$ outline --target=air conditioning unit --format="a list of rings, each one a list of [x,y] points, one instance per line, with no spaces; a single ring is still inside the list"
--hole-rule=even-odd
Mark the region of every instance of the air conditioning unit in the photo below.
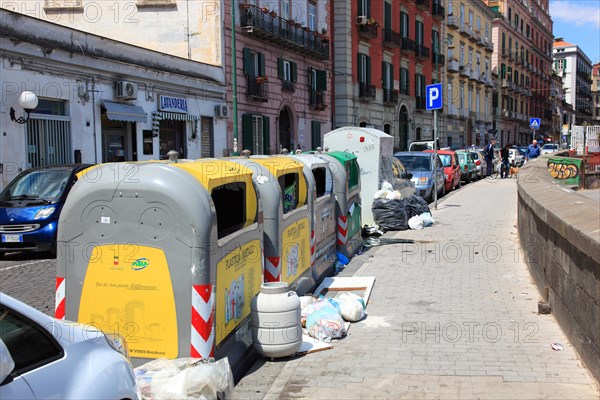
[[[219,105],[216,105],[215,108],[215,116],[219,118],[227,118],[228,116],[228,109],[227,105],[223,104]]]
[[[356,20],[356,23],[359,25],[366,25],[368,21],[368,17],[366,16],[358,16]]]
[[[116,99],[122,99],[133,100],[137,99],[138,89],[137,84],[131,82],[123,81],[118,81],[116,84]]]

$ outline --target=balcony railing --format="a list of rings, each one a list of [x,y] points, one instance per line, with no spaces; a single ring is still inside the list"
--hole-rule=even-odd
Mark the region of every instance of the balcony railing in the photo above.
[[[292,93],[295,92],[295,87],[294,82],[284,80],[283,82],[282,80],[282,89],[283,91],[292,92]]]
[[[401,52],[407,53],[411,53],[415,51],[416,44],[415,41],[407,37],[402,37],[401,40],[401,47],[400,45]]]
[[[465,65],[461,65],[459,68],[460,74],[461,76],[466,77],[470,77],[471,73],[470,67],[469,67]]]
[[[484,43],[486,51],[491,52],[495,51],[494,50],[494,44],[491,40],[487,39],[487,43],[484,39]]]
[[[321,91],[312,90],[310,93],[309,105],[315,109],[316,110],[325,110],[326,106],[325,105],[325,97],[323,92]]]
[[[430,51],[428,47],[424,46],[425,45],[416,44],[415,49],[415,55],[419,58],[429,58],[430,55]]]
[[[293,51],[302,54],[321,60],[329,59],[329,39],[315,31],[305,30],[301,25],[297,24],[290,20],[286,20],[262,11],[260,7],[246,3],[239,3],[240,15],[240,24],[244,33],[263,40],[288,48]]]
[[[461,108],[460,111],[460,116],[464,118],[468,118],[469,116],[469,110],[466,108]]]
[[[445,57],[443,54],[432,52],[432,61],[435,65],[436,62],[436,60],[439,65],[444,65],[445,63]]]
[[[249,77],[247,84],[248,84],[247,89],[247,95],[255,99],[263,101],[268,101],[268,85],[267,81],[258,81],[257,78],[253,78]]]
[[[458,117],[459,115],[459,108],[450,104],[448,106],[448,110],[447,115],[455,117]]]
[[[478,80],[480,75],[474,67],[470,72],[469,77],[470,80]]]
[[[415,2],[418,8],[422,9],[423,10],[428,10],[430,6],[430,4],[428,0],[416,0]]]
[[[437,19],[443,20],[445,17],[445,9],[441,4],[437,3],[434,0],[433,7],[433,14],[434,18],[439,18]]]
[[[463,23],[459,25],[459,33],[464,36],[467,37],[469,36],[468,27],[468,25],[464,23]]]
[[[452,16],[448,16],[448,22],[447,22],[449,27],[459,28],[459,20],[458,16],[450,15]]]
[[[459,70],[459,64],[458,60],[454,59],[450,59],[449,58],[447,67],[448,71],[453,72],[458,72]]]
[[[358,30],[359,36],[363,37],[364,38],[373,39],[377,37],[378,33],[378,25],[374,24],[370,24],[368,23],[366,24],[358,25]]]
[[[416,109],[419,110],[425,110],[426,108],[426,98],[424,97],[417,96],[415,97],[415,101]]]
[[[364,83],[360,82],[359,85],[359,97],[364,100],[371,100],[375,99],[376,95],[376,87],[373,85],[368,83]]]
[[[394,105],[398,103],[398,97],[399,93],[398,90],[388,89],[384,89],[383,92],[383,100],[384,104],[389,105]]]
[[[385,29],[383,32],[383,44],[388,47],[393,48],[397,48],[401,46],[402,37],[399,33],[389,29]]]

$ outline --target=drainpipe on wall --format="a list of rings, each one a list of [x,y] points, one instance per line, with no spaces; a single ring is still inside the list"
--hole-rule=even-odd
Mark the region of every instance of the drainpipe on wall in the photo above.
[[[334,0],[329,0],[329,29],[328,29],[330,36],[330,48],[329,59],[330,63],[331,89],[331,130],[338,128],[335,124],[335,64],[334,57],[331,55],[334,54],[334,35],[335,31],[334,22],[334,12],[333,14],[334,6],[333,7]]]
[[[236,58],[237,54],[236,47],[236,32],[235,9],[235,0],[231,0],[231,36],[232,58],[232,92],[233,114],[233,156],[239,156],[238,147],[238,121],[237,98],[237,65]]]
[[[95,79],[92,75],[92,100],[93,122],[93,131],[94,153],[94,163],[96,164],[98,163],[97,146],[97,132],[96,134],[97,127],[96,120],[96,116],[95,87]]]

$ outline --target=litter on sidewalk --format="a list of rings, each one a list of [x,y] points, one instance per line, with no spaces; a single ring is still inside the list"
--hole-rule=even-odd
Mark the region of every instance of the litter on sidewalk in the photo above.
[[[421,229],[434,223],[431,213],[426,201],[420,197],[416,195],[404,198],[397,193],[383,189],[386,182],[383,183],[382,190],[375,193],[375,198],[372,205],[372,210],[375,222],[383,232],[392,230],[397,231],[411,229]]]

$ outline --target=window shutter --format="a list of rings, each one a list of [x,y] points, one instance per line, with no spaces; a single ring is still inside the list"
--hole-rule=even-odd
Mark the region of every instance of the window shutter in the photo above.
[[[327,89],[327,72],[324,70],[317,70],[316,73],[316,90],[319,91],[326,91]]]
[[[244,74],[248,76],[252,76],[252,67],[251,54],[251,50],[248,48],[244,48],[243,51],[243,66]]]
[[[364,56],[360,53],[357,53],[357,63],[358,81],[359,83],[363,83],[362,80],[363,71],[362,70],[362,56]]]
[[[270,130],[269,121],[270,121],[269,117],[263,115],[263,154],[268,155],[270,155]]]
[[[260,53],[258,53],[259,63],[259,71],[258,75],[262,76],[266,76],[265,63],[265,59],[264,54]]]
[[[386,66],[386,62],[382,62],[382,87],[383,89],[387,88],[387,81]]]
[[[371,2],[370,0],[366,0],[366,5],[367,9],[366,12],[366,16],[369,18],[371,18]]]
[[[282,80],[284,79],[284,71],[283,73],[284,68],[283,64],[283,60],[282,58],[278,58],[277,60],[278,68],[278,78]]]
[[[316,150],[316,148],[321,146],[321,122],[319,121],[311,121],[311,138],[312,150]]]
[[[253,150],[252,118],[252,114],[242,114],[242,150]]]
[[[384,11],[384,26],[385,30],[391,30],[392,28],[392,10],[391,3],[385,2]]]
[[[371,83],[371,60],[370,56],[366,56],[366,61],[367,59],[366,65],[366,69],[367,69],[366,73],[366,77],[367,79],[366,83],[369,84]]]
[[[297,80],[297,65],[295,62],[291,62],[291,67],[290,65],[291,73],[291,80],[292,82],[296,82]]]
[[[406,95],[410,95],[410,78],[409,74],[408,69],[404,69],[406,70]]]

